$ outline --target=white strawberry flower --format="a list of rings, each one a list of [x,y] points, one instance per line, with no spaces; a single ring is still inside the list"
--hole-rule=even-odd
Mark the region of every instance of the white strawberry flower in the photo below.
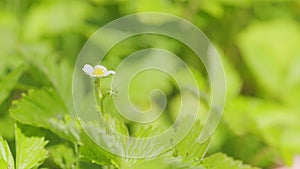
[[[97,65],[94,67],[88,64],[87,65],[86,63],[82,69],[85,73],[91,77],[102,78],[107,77],[107,76],[115,74],[115,71],[109,70],[107,70],[107,68],[101,65]]]

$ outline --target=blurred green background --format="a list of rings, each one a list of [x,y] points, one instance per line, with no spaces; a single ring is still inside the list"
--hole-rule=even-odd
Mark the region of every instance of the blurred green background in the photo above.
[[[94,32],[107,23],[122,16],[139,12],[164,12],[176,15],[193,23],[205,33],[218,50],[224,65],[227,82],[227,103],[222,121],[213,137],[208,154],[223,152],[246,163],[263,168],[274,168],[281,165],[291,165],[294,157],[300,154],[300,11],[300,0],[294,0],[129,0],[0,0],[0,130],[0,134],[13,145],[14,133],[14,121],[9,114],[9,109],[12,101],[21,97],[21,93],[33,89],[39,89],[51,86],[57,90],[62,99],[69,100],[66,107],[72,107],[72,97],[70,92],[72,68],[81,49],[85,42]],[[205,73],[200,62],[189,49],[173,39],[152,35],[141,35],[120,43],[111,50],[102,64],[113,70],[128,54],[141,49],[152,47],[164,48],[178,55],[191,66],[193,70],[199,77],[200,87],[209,91]],[[171,83],[157,86],[157,83],[166,77],[156,75],[152,82],[144,89],[144,83],[133,87],[135,90],[146,89],[133,96],[137,103],[142,109],[148,107],[147,94],[153,88],[162,88],[167,91],[168,97],[176,101],[176,91]],[[153,74],[146,74],[136,80],[145,83],[145,78],[153,78]]]

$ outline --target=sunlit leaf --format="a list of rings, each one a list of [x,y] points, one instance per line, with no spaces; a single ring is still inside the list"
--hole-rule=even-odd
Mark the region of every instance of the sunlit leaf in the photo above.
[[[134,164],[140,162],[138,161],[144,159],[148,156],[156,156],[164,152],[164,145],[161,144],[161,141],[157,140],[159,139],[154,137],[158,135],[163,131],[161,129],[150,126],[143,126],[141,127],[140,127],[134,132],[133,137],[138,139],[134,141],[128,140],[125,144],[125,148],[124,146],[126,156],[125,160],[126,166],[130,166]]]
[[[76,120],[69,116],[68,112],[60,98],[52,89],[45,89],[43,90],[30,90],[27,94],[23,94],[22,100],[18,100],[13,103],[13,108],[10,109],[11,116],[21,123],[29,124],[38,127],[42,127],[48,129],[59,136],[65,139],[78,142],[80,139],[80,132],[79,125]]]
[[[106,149],[95,143],[94,139],[93,141],[87,134],[83,133],[82,134],[81,139],[83,143],[84,143],[82,147],[80,147],[80,154],[83,159],[96,164],[108,166],[111,165],[118,165],[119,158],[111,153]],[[88,123],[89,132],[90,130],[89,134],[95,134],[91,136],[93,136],[99,139],[95,141],[99,141],[100,143],[108,146],[110,145],[114,147],[120,145],[120,141],[115,137],[114,136],[109,134],[106,129],[100,127],[99,125],[90,123],[89,125]],[[123,147],[119,147],[122,151]]]
[[[182,159],[191,160],[196,159],[201,160],[204,156],[207,150],[210,143],[210,140],[207,141],[203,143],[200,143],[198,139],[201,133],[202,129],[202,125],[200,121],[196,121],[193,127],[186,137],[177,145],[176,146],[173,155],[176,156],[181,156],[184,158]]]
[[[209,169],[245,169],[258,169],[258,168],[243,164],[241,161],[236,161],[232,158],[227,156],[226,155],[221,153],[217,153],[217,154],[212,155],[208,157],[203,160],[202,165]]]
[[[123,137],[129,136],[128,130],[124,123],[116,118],[112,118],[108,113],[103,119],[103,123],[106,123],[110,126],[102,125],[101,126],[96,122],[90,122],[84,125],[86,130],[89,135],[82,133],[81,137],[83,145],[80,149],[81,154],[82,158],[83,158],[97,164],[108,165],[113,165],[118,166],[122,165],[122,158],[112,153],[117,153],[124,154],[126,143],[126,139],[123,139]],[[106,147],[100,147],[104,145]]]
[[[14,169],[14,160],[9,147],[6,141],[0,136],[0,168],[10,169]]]
[[[70,114],[74,115],[73,101],[72,96],[72,79],[73,71],[70,65],[66,60],[62,59],[61,60],[55,55],[52,57],[44,56],[46,55],[40,56],[35,56],[30,49],[27,49],[29,50],[24,52],[24,56],[43,73],[45,77],[39,77],[42,78],[46,78],[51,82],[53,87],[56,91],[56,92],[60,97],[60,98]]]
[[[27,137],[22,133],[20,129],[16,127],[16,169],[29,169],[36,168],[42,164],[44,160],[48,157],[48,152],[44,147],[47,145],[48,141],[45,141],[44,138],[34,137]]]

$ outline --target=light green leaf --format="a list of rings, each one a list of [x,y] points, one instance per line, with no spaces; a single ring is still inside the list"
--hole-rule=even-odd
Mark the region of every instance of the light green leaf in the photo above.
[[[81,159],[95,164],[106,166],[114,165],[117,166],[119,159],[118,159],[111,154],[107,152],[107,151],[103,149],[92,140],[88,136],[84,134],[82,137],[82,142],[83,140],[84,144],[81,148],[80,146],[80,151]]]
[[[129,136],[129,133],[127,127],[123,122],[124,121],[122,121],[115,117],[113,117],[109,114],[104,114],[103,116],[103,120],[108,124],[109,124],[110,127],[115,130],[121,134],[126,135],[124,136]]]
[[[82,1],[47,1],[47,2],[34,5],[28,13],[24,25],[24,34],[25,40],[31,41],[36,40],[45,35],[54,35],[66,32],[67,31],[74,31],[78,30],[84,26],[82,21],[84,20],[86,15],[88,14],[87,10],[87,4]],[[66,13],[65,11],[69,11]]]
[[[112,118],[108,113],[104,118],[104,122],[99,123],[97,122],[90,122],[83,124],[85,129],[87,133],[82,133],[81,138],[83,145],[80,149],[80,151],[82,158],[94,163],[104,165],[111,165],[120,166],[123,162],[121,158],[110,152],[119,153],[123,154],[125,149],[126,143],[124,139],[123,139],[121,135],[128,136],[128,132],[127,128],[124,123],[116,118]],[[110,124],[108,125],[110,126],[100,125],[104,123]],[[100,145],[104,145],[106,147],[100,147]],[[116,134],[117,131],[120,135]],[[89,138],[92,137],[93,139]]]
[[[59,96],[63,102],[68,111],[71,115],[75,115],[73,103],[72,92],[72,85],[73,69],[70,64],[67,60],[63,59],[45,43],[42,43],[37,45],[25,46],[21,51],[23,56],[31,66],[36,67],[41,74],[39,74],[39,79],[45,79],[44,81],[50,82],[50,84]]]
[[[237,161],[232,158],[227,156],[227,155],[220,153],[216,153],[218,154],[214,154],[206,158],[202,161],[202,165],[206,167],[208,169],[259,169],[256,167],[252,167],[248,165],[243,164],[241,161]]]
[[[134,141],[128,140],[125,145],[125,151],[126,157],[125,162],[124,162],[126,166],[130,166],[136,163],[140,160],[146,158],[142,156],[145,156],[158,155],[164,152],[164,146],[161,141],[157,140],[159,138],[155,138],[155,136],[158,136],[162,131],[161,129],[157,128],[154,127],[150,125],[151,126],[141,126],[136,130],[134,134],[134,138],[141,138]]]
[[[296,84],[299,84],[299,80],[292,82],[291,77],[296,78],[291,73],[297,64],[292,64],[295,62],[299,62],[300,50],[299,46],[300,40],[300,28],[297,22],[289,19],[279,19],[266,22],[254,22],[244,31],[239,35],[238,42],[239,48],[240,48],[246,63],[249,67],[257,80],[258,84],[263,90],[279,99],[285,99],[289,97],[289,93],[287,91]]]
[[[0,19],[0,49],[1,53],[0,58],[1,59],[0,66],[0,78],[4,77],[7,73],[10,70],[14,70],[23,63],[22,57],[18,56],[18,47],[20,43],[19,41],[20,37],[17,35],[21,35],[17,33],[20,27],[16,26],[17,24],[18,26],[18,20],[14,13],[8,10],[3,10],[5,9],[1,8]],[[2,4],[1,2],[1,7],[6,5]]]
[[[0,136],[0,168],[7,169],[14,169],[14,160],[9,147],[6,141]]]
[[[134,143],[136,144],[130,144],[130,141],[126,146],[127,159],[126,157],[123,162],[123,167],[128,168],[154,168],[158,166],[161,168],[166,169],[170,168],[175,169],[179,168],[196,169],[204,168],[193,162],[194,161],[201,160],[205,154],[209,144],[209,140],[201,145],[197,140],[201,131],[201,125],[199,120],[192,129],[190,133],[185,139],[176,146],[175,151],[172,156],[171,152],[167,152],[162,155],[163,156],[151,158],[135,158],[144,153],[155,154],[159,154],[163,153],[163,145],[156,144],[156,142],[152,137],[152,142],[141,140]],[[135,138],[148,138],[156,134],[162,132],[158,129],[150,127],[145,128],[141,127],[135,134]]]
[[[45,89],[43,90],[29,90],[28,94],[24,94],[21,100],[14,101],[13,106],[10,110],[10,113],[12,117],[21,123],[32,125],[38,127],[42,127],[48,129],[59,136],[65,139],[72,141],[78,142],[80,139],[80,130],[79,125],[76,120],[69,116],[65,107],[59,96],[51,89]]]
[[[299,134],[300,126],[299,122],[300,118],[299,110],[295,108],[288,107],[284,105],[280,105],[275,102],[269,102],[261,100],[256,101],[256,106],[252,109],[251,113],[249,112],[251,119],[255,122],[252,128],[252,132],[261,138],[265,143],[279,151],[280,151],[282,157],[286,163],[291,163],[293,159],[294,154],[300,154],[300,147],[299,143],[300,139],[300,132]]]
[[[24,56],[43,73],[44,73],[46,79],[47,77],[50,82],[51,82],[53,87],[67,109],[69,114],[74,115],[74,110],[72,94],[72,79],[73,71],[70,65],[66,60],[60,59],[55,54],[51,57],[47,56],[49,55],[36,56],[31,52],[33,51],[28,50],[27,53],[25,52]]]
[[[195,0],[194,4],[199,6],[200,9],[217,18],[222,18],[220,17],[224,16],[224,7],[223,9],[220,2],[212,1],[199,1],[197,4]]]
[[[14,87],[18,81],[19,77],[20,77],[24,70],[24,66],[21,65],[15,69],[10,73],[2,79],[1,78],[0,85],[0,104],[7,98]]]
[[[196,159],[201,160],[204,156],[207,150],[210,143],[210,140],[207,141],[203,143],[200,143],[198,139],[202,130],[202,125],[200,121],[197,121],[187,136],[177,145],[176,146],[173,155],[176,156],[180,156],[184,157],[184,159],[188,160],[192,160]]]
[[[14,139],[14,127],[15,121],[8,113],[3,116],[1,116],[0,121],[0,135],[8,140],[10,140]],[[1,110],[1,105],[0,108]]]
[[[251,133],[258,137],[266,144],[280,152],[281,156],[285,159],[286,162],[291,162],[293,155],[300,153],[300,148],[299,143],[300,139],[300,135],[298,131],[300,130],[300,126],[299,119],[300,121],[299,109],[291,107],[274,102],[256,98],[246,97],[239,97],[234,100],[228,104],[226,111],[224,115],[224,119],[227,123],[230,129],[235,133],[239,135],[247,134]],[[290,130],[285,130],[288,128]]]
[[[236,98],[231,100],[231,102],[228,102],[227,107],[226,105],[225,112],[223,118],[226,122],[231,131],[232,131],[237,135],[242,135],[250,132],[251,130],[251,126],[253,126],[254,122],[251,117],[251,114],[256,106],[258,100],[242,97],[238,97]]]
[[[72,78],[73,72],[72,68],[69,63],[65,60],[61,60],[61,61],[57,63],[57,61],[53,59],[50,60],[51,57],[47,57],[43,59],[44,61],[43,63],[38,65],[38,66],[46,75],[53,84],[54,88],[60,97],[68,111],[72,116],[74,113],[72,93]]]
[[[48,155],[48,151],[44,148],[47,144],[48,142],[43,139],[45,138],[35,137],[27,137],[22,133],[20,129],[16,127],[16,168],[19,169],[29,169],[36,168],[41,165]]]

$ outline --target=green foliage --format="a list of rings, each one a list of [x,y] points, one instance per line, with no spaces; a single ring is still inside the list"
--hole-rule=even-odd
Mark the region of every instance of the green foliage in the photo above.
[[[176,156],[181,156],[186,160],[202,160],[209,146],[210,142],[210,140],[209,140],[204,143],[200,143],[198,139],[201,132],[202,126],[201,122],[197,121],[187,136],[177,145],[176,146],[173,155]]]
[[[65,139],[76,142],[80,140],[80,131],[78,123],[68,115],[68,112],[63,103],[53,89],[46,89],[42,90],[32,90],[27,93],[29,94],[24,94],[21,100],[14,102],[13,106],[10,111],[12,117],[20,122],[25,124],[29,124],[38,127],[42,127],[48,129],[59,136]]]
[[[8,145],[6,141],[1,137],[0,138],[0,152],[1,150],[0,159],[0,167],[2,168],[6,168],[10,169],[14,168],[14,160]]]
[[[227,156],[226,155],[221,153],[217,153],[217,154],[212,155],[204,159],[203,162],[202,162],[204,166],[206,166],[207,169],[221,169],[219,168],[226,169],[257,169],[259,168],[248,166],[250,165],[245,165],[240,161],[235,161],[231,158]]]
[[[45,147],[47,143],[48,142],[44,140],[44,138],[31,137],[27,137],[23,134],[22,134],[20,129],[16,127],[16,168],[19,169],[27,169],[36,168],[43,163],[43,161],[47,158],[48,154],[48,151],[43,147]]]
[[[136,164],[134,165],[129,168],[136,169],[142,168],[149,169],[155,168],[159,166],[162,169],[205,169],[204,167],[199,165],[195,165],[191,162],[188,162],[183,160],[179,158],[156,158],[158,159],[140,161]]]
[[[111,165],[120,166],[121,160],[118,156],[109,152],[108,150],[112,150],[114,152],[120,151],[124,151],[124,140],[114,133],[109,130],[113,129],[108,126],[101,126],[96,122],[93,123],[85,124],[87,133],[88,133],[98,139],[92,140],[87,134],[83,133],[81,137],[82,141],[84,144],[80,149],[81,156],[85,159],[90,161],[91,162],[96,163],[102,165]],[[120,131],[123,129],[126,129],[122,131],[126,133],[127,133],[127,128],[124,128],[124,126],[125,125],[115,119],[109,118],[111,123],[117,128],[115,129],[122,129],[118,131]],[[105,146],[107,147],[102,147],[98,145],[107,145]]]
[[[269,92],[273,96],[279,99],[292,100],[290,94],[297,91],[295,86],[299,86],[299,60],[300,48],[299,50],[300,36],[299,25],[295,21],[288,19],[277,19],[266,22],[253,22],[245,31],[240,34],[239,41],[239,45],[244,56],[246,62],[256,78],[259,85],[263,87],[263,91]],[[282,44],[283,41],[286,44]]]
[[[8,98],[10,94],[14,87],[17,83],[21,75],[24,70],[24,67],[22,66],[20,66],[14,70],[2,79],[1,78],[0,89],[0,103],[1,105],[3,101]]]
[[[300,154],[300,108],[299,104],[300,96],[300,28],[299,19],[300,3],[296,0],[285,1],[227,0],[139,0],[37,0],[6,0],[0,2],[0,141],[0,169],[63,168],[71,169],[84,168],[114,168],[137,169],[144,168],[181,169],[185,168],[208,169],[257,169],[243,163],[264,168],[272,168],[291,165],[293,157]],[[202,96],[201,100],[195,100],[194,96],[189,97],[191,105],[200,101],[199,116],[192,129],[183,140],[172,149],[158,157],[148,158],[134,158],[143,152],[153,153],[161,153],[158,145],[147,142],[142,139],[136,142],[132,142],[119,136],[113,130],[130,137],[147,138],[160,134],[173,123],[180,104],[180,97],[176,83],[168,75],[153,71],[145,71],[134,78],[129,88],[131,101],[138,109],[145,110],[150,107],[149,95],[153,89],[162,89],[168,100],[168,104],[161,118],[150,124],[135,124],[119,116],[112,99],[108,96],[105,101],[105,113],[100,123],[95,121],[86,124],[76,118],[72,95],[72,78],[74,62],[86,40],[101,26],[124,15],[140,12],[155,12],[171,13],[188,20],[201,29],[212,41],[217,48],[224,66],[227,82],[227,101],[224,116],[219,127],[210,140],[204,143],[198,143],[198,137],[201,132],[209,105],[209,96],[210,92],[207,74],[198,57],[187,47],[173,39],[156,35],[140,35],[126,39],[115,46],[108,52],[102,63],[114,70],[124,58],[136,51],[147,48],[163,48],[177,55],[190,66],[196,77]],[[103,82],[104,89],[110,88],[111,79],[107,78]],[[160,23],[159,19],[140,18],[145,22]],[[127,158],[111,153],[105,148],[125,154]],[[170,63],[162,58],[159,62]],[[103,37],[104,44],[109,40]],[[96,136],[92,140],[89,135]]]
[[[40,75],[45,77],[44,81],[48,80],[51,84],[51,85],[55,90],[57,94],[63,102],[64,105],[69,113],[72,115],[74,114],[74,111],[72,99],[72,88],[71,90],[72,82],[72,73],[73,75],[72,69],[70,65],[66,60],[62,60],[54,54],[52,57],[49,57],[44,55],[40,56],[35,56],[36,54],[40,55],[40,53],[33,53],[36,51],[30,51],[33,49],[28,49],[28,51],[24,52],[24,57],[30,62],[31,66],[33,66],[37,67],[39,71],[44,73]]]
[[[15,169],[31,169],[36,168],[42,164],[44,160],[48,157],[48,152],[45,148],[48,142],[44,138],[40,137],[28,137],[23,134],[20,129],[16,126],[15,133],[16,131],[16,158],[15,163],[14,165],[14,160],[7,143],[1,136],[0,139],[0,146],[1,150],[0,159],[0,164],[1,168]]]
[[[76,168],[77,160],[78,160],[76,155],[72,148],[64,144],[59,144],[57,145],[56,145],[49,147],[49,155],[53,160],[53,161],[58,167],[66,169],[74,169]]]

